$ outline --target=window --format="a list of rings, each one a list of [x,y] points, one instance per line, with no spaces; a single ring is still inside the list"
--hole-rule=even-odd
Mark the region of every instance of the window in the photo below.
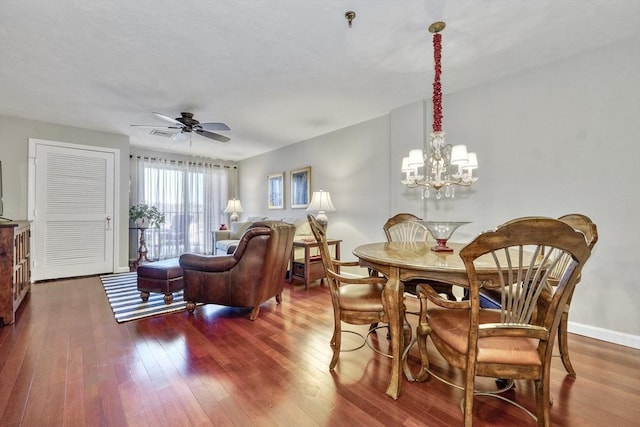
[[[186,252],[206,254],[211,253],[211,231],[217,229],[221,222],[228,191],[230,167],[216,164],[197,163],[147,158],[135,158],[132,165],[132,171],[136,171],[136,191],[132,191],[132,195],[138,195],[130,203],[146,203],[157,208],[165,214],[165,223],[159,227],[147,230],[146,239],[149,256],[155,259],[164,259],[176,257]]]

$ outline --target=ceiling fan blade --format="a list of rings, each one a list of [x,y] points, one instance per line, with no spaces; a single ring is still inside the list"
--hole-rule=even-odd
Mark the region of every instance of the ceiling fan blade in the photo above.
[[[183,126],[172,126],[152,125],[144,125],[136,124],[132,124],[129,126],[138,127],[157,128],[179,129],[183,129]]]
[[[197,126],[201,127],[203,130],[212,131],[228,131],[231,129],[224,123],[199,123]]]
[[[175,119],[163,114],[155,112],[153,112],[154,115],[160,119],[171,123],[175,125],[179,126],[179,128],[184,128],[185,126],[184,124]]]
[[[227,137],[219,134],[199,129],[195,129],[195,131],[198,135],[224,143],[230,141],[230,138]]]

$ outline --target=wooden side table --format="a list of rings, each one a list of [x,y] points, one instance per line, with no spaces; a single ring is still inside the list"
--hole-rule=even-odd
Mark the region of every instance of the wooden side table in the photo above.
[[[304,281],[306,290],[309,286],[312,281],[320,280],[325,277],[325,271],[319,254],[311,255],[311,248],[319,248],[319,243],[315,239],[311,241],[305,241],[299,240],[293,242],[293,247],[291,253],[289,283],[293,282],[294,278]],[[329,247],[334,246],[336,260],[340,260],[340,246],[341,240],[335,239],[327,239],[327,243]],[[295,248],[304,248],[304,258],[295,258]]]

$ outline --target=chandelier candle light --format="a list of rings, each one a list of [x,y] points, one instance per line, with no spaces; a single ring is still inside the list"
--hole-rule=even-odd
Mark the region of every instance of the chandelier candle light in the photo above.
[[[435,22],[428,27],[433,37],[435,72],[433,86],[433,124],[430,139],[429,149],[426,153],[420,149],[411,149],[408,157],[404,157],[402,163],[402,171],[407,175],[402,182],[409,188],[423,187],[423,197],[430,197],[429,188],[435,190],[435,197],[439,200],[442,196],[441,190],[444,186],[444,197],[455,197],[455,186],[469,186],[479,178],[472,176],[472,171],[478,167],[477,154],[472,152],[468,152],[465,145],[453,145],[445,143],[445,133],[442,129],[442,89],[440,80],[441,72],[441,32],[445,27],[445,22]],[[457,167],[457,170],[450,174],[449,169]],[[422,167],[422,174],[419,172]]]

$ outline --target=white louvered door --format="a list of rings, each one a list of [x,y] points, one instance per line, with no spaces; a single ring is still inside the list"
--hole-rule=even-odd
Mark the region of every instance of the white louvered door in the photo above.
[[[32,276],[33,281],[113,272],[114,263],[114,153],[95,149],[75,148],[69,144],[62,146],[36,142],[34,165],[35,172],[31,177],[35,182],[31,188],[34,192],[32,219],[32,257],[33,261]]]

